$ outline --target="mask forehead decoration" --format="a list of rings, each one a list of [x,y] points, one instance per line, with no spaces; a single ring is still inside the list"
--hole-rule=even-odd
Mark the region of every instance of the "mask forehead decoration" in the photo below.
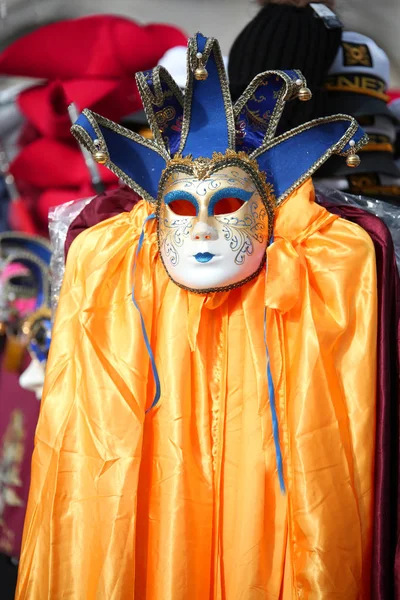
[[[153,140],[143,138],[96,114],[85,110],[71,129],[76,138],[92,152],[97,160],[105,165],[154,207],[154,215],[157,219],[160,255],[169,277],[180,286],[199,293],[224,290],[242,285],[257,275],[264,266],[266,249],[272,238],[274,209],[334,153],[347,156],[354,165],[357,161],[356,152],[367,140],[354,118],[342,115],[315,120],[274,138],[277,126],[286,102],[299,98],[304,99],[305,80],[298,70],[268,71],[257,76],[236,103],[232,106],[226,74],[218,42],[198,34],[189,40],[187,58],[187,84],[184,96],[164,67],[159,66],[151,71],[137,74],[137,83],[153,135]]]

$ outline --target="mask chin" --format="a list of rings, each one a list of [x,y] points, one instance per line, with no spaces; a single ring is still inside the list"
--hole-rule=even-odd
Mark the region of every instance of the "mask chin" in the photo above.
[[[27,368],[21,375],[19,379],[19,383],[22,388],[35,393],[37,399],[40,400],[42,396],[43,387],[45,378],[45,368],[43,364],[36,359],[33,359],[30,364]]]
[[[159,198],[159,210],[158,231],[160,254],[165,268],[170,278],[179,286],[197,293],[206,293],[226,290],[241,286],[258,275],[264,265],[273,211],[266,203],[259,186],[248,171],[234,165],[219,169],[202,178],[196,177],[195,173],[173,171],[165,180]]]

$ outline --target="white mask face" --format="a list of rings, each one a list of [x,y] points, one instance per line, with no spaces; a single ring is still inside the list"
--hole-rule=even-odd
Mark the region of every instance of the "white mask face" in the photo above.
[[[218,291],[243,284],[256,275],[262,267],[269,237],[269,214],[260,193],[260,188],[248,172],[236,165],[222,168],[201,179],[178,168],[170,173],[163,185],[159,216],[159,240],[161,256],[165,267],[172,280],[183,287],[198,292]]]
[[[30,364],[27,368],[22,374],[19,379],[19,383],[22,388],[35,393],[37,399],[41,400],[43,389],[44,382],[45,378],[45,364],[40,362],[36,359],[33,359]]]

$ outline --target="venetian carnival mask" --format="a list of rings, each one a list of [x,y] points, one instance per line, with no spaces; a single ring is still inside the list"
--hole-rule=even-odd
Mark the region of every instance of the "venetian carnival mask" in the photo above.
[[[161,184],[158,229],[160,252],[165,267],[171,279],[179,285],[189,289],[207,291],[220,290],[240,285],[255,276],[264,264],[266,247],[271,233],[273,218],[273,201],[271,189],[260,175],[256,166],[246,162],[241,166],[237,158],[228,159],[223,157],[208,163],[200,162],[191,164],[187,160],[187,170],[183,161],[178,161],[167,169]]]
[[[184,95],[166,70],[161,65],[150,71],[137,74],[138,87],[154,139],[144,138],[86,109],[72,127],[72,133],[94,156],[99,163],[104,164],[154,208],[149,218],[156,218],[160,257],[169,276],[176,284],[196,293],[220,291],[243,285],[257,275],[265,265],[266,249],[271,241],[275,209],[333,153],[345,155],[352,164],[359,161],[356,150],[366,142],[355,119],[342,115],[315,120],[275,138],[278,123],[286,102],[295,98],[308,99],[311,94],[301,73],[295,70],[266,72],[257,76],[233,107],[220,49],[217,40],[198,34],[189,40],[187,58],[187,83]]]

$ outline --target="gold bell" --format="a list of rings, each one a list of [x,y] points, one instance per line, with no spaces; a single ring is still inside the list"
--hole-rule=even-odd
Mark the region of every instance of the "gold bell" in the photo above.
[[[100,150],[99,150],[94,153],[94,158],[96,162],[103,165],[107,162],[108,158],[106,153]]]
[[[360,165],[361,161],[360,157],[357,155],[355,149],[356,143],[352,138],[349,142],[350,150],[350,152],[348,156],[347,155],[346,163],[348,167],[353,168],[357,167]]]
[[[208,77],[208,73],[204,66],[200,66],[202,67],[197,67],[194,74],[195,75],[195,79],[199,81],[203,81],[207,79]]]
[[[203,81],[207,79],[208,77],[208,72],[204,66],[202,62],[202,60],[203,56],[201,52],[197,52],[196,56],[198,63],[194,73],[195,79],[199,81]]]
[[[298,92],[298,97],[300,101],[308,101],[312,98],[312,94],[311,90],[307,87],[301,87]]]
[[[351,154],[347,156],[346,162],[347,166],[351,168],[355,168],[359,166],[361,162],[359,155],[355,154]]]

